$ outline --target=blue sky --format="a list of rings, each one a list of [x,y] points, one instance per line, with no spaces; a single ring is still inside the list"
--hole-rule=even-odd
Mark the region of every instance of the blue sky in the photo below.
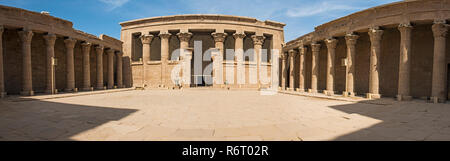
[[[103,33],[116,38],[120,39],[120,22],[141,18],[160,16],[186,14],[219,14],[243,16],[253,17],[262,20],[271,20],[281,22],[287,24],[285,28],[285,40],[287,42],[314,30],[314,27],[340,17],[345,16],[354,12],[368,8],[397,1],[400,0],[0,0],[1,5],[11,6],[39,12],[42,11],[49,11],[51,15],[65,19],[73,22],[75,28],[91,34],[98,35]]]

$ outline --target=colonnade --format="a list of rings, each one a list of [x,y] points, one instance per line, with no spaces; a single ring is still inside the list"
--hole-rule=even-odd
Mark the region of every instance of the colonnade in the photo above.
[[[96,89],[103,90],[107,88],[110,89],[114,88],[114,69],[117,68],[117,84],[118,88],[123,88],[122,63],[122,52],[110,48],[106,48],[106,52],[108,55],[108,78],[107,82],[108,86],[104,88],[103,75],[103,55],[105,47],[99,44],[94,46],[92,43],[70,37],[66,37],[64,41],[66,52],[66,72],[65,70],[66,83],[65,92],[77,92],[78,90],[75,84],[75,65],[74,54],[79,54],[74,52],[76,42],[81,41],[83,60],[82,64],[83,72],[82,76],[83,78],[82,91],[91,91],[95,88],[91,85],[90,70],[90,55],[91,47],[95,47],[96,51],[97,60],[96,64],[97,68],[97,80]],[[31,45],[34,34],[32,30],[25,28],[17,31],[18,33],[21,46],[22,64],[21,95],[29,96],[34,95],[33,85],[32,64],[32,52]],[[55,85],[56,80],[55,73],[55,67],[56,63],[55,54],[55,43],[57,38],[56,34],[49,32],[44,35],[43,37],[45,41],[46,55],[46,75],[45,92],[48,94],[53,94],[57,93]],[[4,26],[0,26],[0,92],[2,97],[6,96],[5,85],[4,68],[2,38]],[[114,66],[113,62],[116,55],[118,59],[116,66]]]
[[[318,57],[321,46],[318,41],[314,41],[308,45],[301,42],[298,48],[299,54],[299,81],[298,90],[302,92],[307,91],[311,93],[318,93],[318,79],[326,79],[326,89],[322,92],[327,95],[334,95],[336,91],[334,89],[335,85],[334,81],[335,75],[335,53],[338,40],[334,37],[324,40],[327,48],[327,61],[326,78],[319,78],[319,61]],[[447,99],[447,74],[446,51],[446,38],[449,25],[444,21],[438,20],[433,22],[432,29],[434,40],[432,80],[432,90],[430,99],[434,102],[445,102]],[[397,100],[402,101],[411,100],[411,50],[412,52],[411,43],[412,38],[411,33],[414,28],[409,22],[400,24],[398,27],[401,37],[400,46],[400,57],[398,79],[398,89]],[[369,93],[364,94],[367,98],[376,99],[381,98],[380,89],[380,80],[379,76],[380,68],[380,63],[381,43],[384,30],[379,27],[373,27],[368,30],[371,45],[370,48],[369,76]],[[356,46],[359,36],[351,31],[350,33],[345,35],[345,40],[347,48],[347,55],[345,60],[346,64],[346,76],[345,91],[342,91],[344,97],[352,97],[356,95],[355,90],[355,57],[357,53]],[[297,53],[293,48],[282,56],[282,89],[294,90],[294,58]],[[307,49],[312,49],[312,55],[311,88],[306,90],[305,84],[306,70],[305,56]],[[287,74],[289,74],[289,85],[286,87]],[[286,69],[287,63],[291,63],[290,68]]]

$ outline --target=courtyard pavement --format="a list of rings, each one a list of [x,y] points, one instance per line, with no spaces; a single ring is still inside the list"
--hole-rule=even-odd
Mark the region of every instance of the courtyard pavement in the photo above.
[[[0,101],[0,140],[86,140],[137,141],[144,140],[157,141],[162,140],[189,141],[193,140],[202,141],[257,141],[261,140],[294,141],[329,140],[450,140],[450,104],[433,104],[418,100],[410,102],[397,102],[392,99],[379,100],[376,104],[368,100],[358,101],[332,100],[324,98],[316,98],[280,93],[272,96],[262,95],[257,91],[233,91],[201,89],[188,89],[186,90],[149,90],[145,91],[131,90],[109,93],[100,93],[89,95],[78,95],[63,97],[45,97],[39,96],[23,98],[8,98]]]

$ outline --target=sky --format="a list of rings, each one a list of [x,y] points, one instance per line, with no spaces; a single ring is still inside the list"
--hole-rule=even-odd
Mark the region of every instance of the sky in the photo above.
[[[285,23],[285,41],[287,42],[310,32],[314,31],[314,27],[333,20],[350,14],[362,10],[384,4],[395,2],[400,0],[0,0],[0,5],[16,7],[38,12],[47,11],[53,16],[68,20],[73,22],[74,28],[95,35],[105,34],[120,39],[120,22],[142,18],[173,15],[188,14],[219,14],[251,17],[256,18],[262,21],[269,20]]]

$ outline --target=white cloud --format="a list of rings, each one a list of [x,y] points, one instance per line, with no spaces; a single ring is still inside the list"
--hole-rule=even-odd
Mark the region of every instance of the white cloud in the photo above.
[[[112,10],[116,8],[120,7],[130,1],[131,0],[99,0],[99,1],[108,5],[109,5],[111,11]]]
[[[287,13],[287,16],[292,17],[305,17],[322,14],[333,11],[341,11],[356,10],[360,10],[364,8],[362,7],[358,7],[349,5],[341,4],[336,4],[327,2],[324,2],[313,5],[310,5],[302,7],[288,9]]]

